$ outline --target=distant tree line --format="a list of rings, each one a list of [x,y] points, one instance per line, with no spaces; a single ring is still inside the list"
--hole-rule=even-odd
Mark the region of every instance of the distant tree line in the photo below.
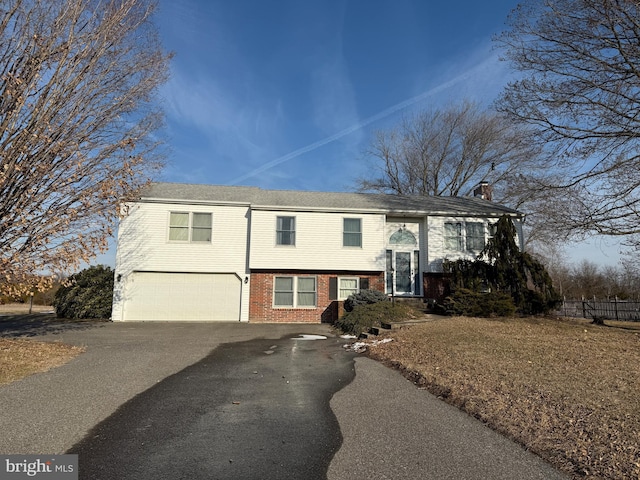
[[[564,264],[549,266],[548,270],[556,290],[559,294],[567,299],[591,298],[596,297],[600,299],[617,297],[622,300],[640,300],[640,270],[630,262],[623,262],[616,266],[602,266],[587,260],[583,260],[577,264],[569,265]]]

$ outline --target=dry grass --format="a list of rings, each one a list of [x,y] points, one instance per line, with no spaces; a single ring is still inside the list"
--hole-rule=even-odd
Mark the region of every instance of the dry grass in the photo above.
[[[576,478],[640,479],[640,324],[617,323],[615,327],[597,327],[581,321],[541,319],[488,319],[448,318],[405,328],[386,334],[396,341],[372,348],[370,355],[400,369],[415,382],[517,441]]]
[[[11,303],[7,304],[0,304],[0,314],[28,314],[30,308],[28,303]],[[52,306],[34,305],[32,307],[32,313],[53,312],[54,308]]]
[[[43,372],[66,363],[84,351],[82,347],[71,346],[58,343],[50,343],[19,339],[0,338],[0,385],[15,381],[38,372]]]

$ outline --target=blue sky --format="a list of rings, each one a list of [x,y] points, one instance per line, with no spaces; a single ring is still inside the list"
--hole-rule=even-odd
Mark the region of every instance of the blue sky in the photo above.
[[[512,0],[442,2],[431,0],[233,0],[160,0],[156,20],[165,49],[174,52],[170,79],[159,92],[167,115],[166,132],[170,149],[168,163],[159,180],[174,182],[259,186],[263,188],[332,191],[353,191],[356,179],[370,171],[372,164],[364,152],[375,130],[392,128],[405,114],[466,99],[488,104],[496,97],[510,76],[507,65],[499,61],[490,37],[503,29],[507,15],[519,2]],[[615,263],[614,250],[605,249],[610,257],[603,256],[602,248],[580,249],[581,256],[600,263]]]
[[[412,111],[467,98],[489,102],[496,96],[507,75],[506,66],[497,61],[497,52],[492,50],[491,35],[499,31],[515,1],[474,2],[470,1],[452,3],[414,0],[384,1],[248,1],[161,0],[158,22],[165,47],[175,53],[170,79],[161,92],[167,115],[170,144],[173,152],[162,179],[177,182],[254,185],[266,188],[333,191],[354,189],[355,179],[371,168],[363,153],[374,130],[388,128]]]

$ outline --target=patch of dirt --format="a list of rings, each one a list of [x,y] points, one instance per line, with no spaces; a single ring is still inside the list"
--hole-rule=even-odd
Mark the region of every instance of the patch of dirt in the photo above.
[[[455,317],[407,327],[384,335],[395,340],[369,349],[370,356],[400,370],[410,380],[518,442],[576,478],[640,479],[640,331],[637,324],[618,324],[614,327],[602,327],[575,320],[534,318],[484,319]]]

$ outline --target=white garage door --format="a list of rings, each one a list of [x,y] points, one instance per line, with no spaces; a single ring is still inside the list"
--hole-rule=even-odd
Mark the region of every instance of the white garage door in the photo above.
[[[124,320],[140,320],[153,321],[158,320],[181,321],[236,321],[240,320],[241,280],[235,274],[177,273],[135,272],[127,280],[124,303]]]

